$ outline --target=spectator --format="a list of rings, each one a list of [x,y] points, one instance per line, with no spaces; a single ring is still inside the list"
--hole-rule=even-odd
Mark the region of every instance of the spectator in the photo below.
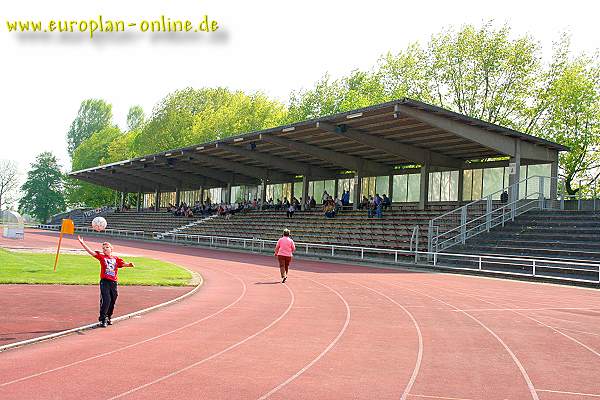
[[[375,210],[377,218],[382,218],[382,203],[383,201],[379,194],[376,194],[374,198],[374,202]]]
[[[336,214],[335,207],[332,201],[327,201],[326,205],[324,207],[324,213],[327,218],[331,218],[335,217]]]
[[[359,204],[359,209],[366,209],[368,207],[369,203],[369,199],[365,196],[363,196],[362,200]]]
[[[291,204],[290,204],[287,209],[286,217],[288,218],[292,218],[295,211],[295,207]]]
[[[391,203],[392,203],[390,198],[385,195],[387,194],[383,194],[382,205],[383,209],[386,210],[389,208],[391,208]]]
[[[322,196],[322,204],[325,205],[325,202],[328,200],[329,196],[329,195],[326,190],[325,190]]]
[[[347,191],[345,190],[342,196],[341,200],[342,206],[349,206],[350,195],[349,190]]]
[[[368,200],[367,207],[366,205],[367,210],[368,218],[372,218],[374,216],[375,210],[375,204],[374,199],[371,195]]]
[[[501,203],[508,203],[508,194],[506,190],[504,190],[500,197]]]
[[[316,202],[313,196],[311,196],[310,199],[310,207],[311,209],[316,207]]]
[[[343,204],[342,200],[336,197],[335,201],[334,199],[335,208],[336,212],[337,212],[343,208]]]

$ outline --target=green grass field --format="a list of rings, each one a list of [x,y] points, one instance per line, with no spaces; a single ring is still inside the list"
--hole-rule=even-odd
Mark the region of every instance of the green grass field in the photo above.
[[[88,255],[79,255],[65,254],[60,256],[56,272],[52,271],[56,254],[12,252],[0,249],[0,284],[16,283],[33,284],[97,284],[99,280],[99,274],[100,266],[99,261]],[[189,284],[192,277],[190,272],[174,264],[141,257],[124,257],[125,261],[135,263],[135,268],[124,268],[119,271],[119,283],[123,285],[148,285],[171,286],[183,286]]]

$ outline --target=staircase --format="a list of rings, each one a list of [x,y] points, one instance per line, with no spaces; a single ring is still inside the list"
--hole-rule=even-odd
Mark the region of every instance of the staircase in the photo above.
[[[464,245],[456,245],[447,252],[452,253],[487,256],[483,259],[483,269],[489,271],[530,275],[534,270],[539,277],[556,277],[587,282],[599,282],[600,246],[600,212],[588,211],[546,210],[534,210],[523,214],[515,218],[514,222],[509,222],[503,227],[498,227],[467,240]],[[476,269],[475,260],[439,253],[438,262],[445,266]],[[513,260],[499,259],[493,257],[509,257]]]
[[[495,255],[573,260],[600,261],[600,212],[584,211],[550,210],[546,211],[536,210],[525,213],[503,227],[496,228],[489,232],[470,239],[463,245],[453,247],[450,251],[465,253]]]

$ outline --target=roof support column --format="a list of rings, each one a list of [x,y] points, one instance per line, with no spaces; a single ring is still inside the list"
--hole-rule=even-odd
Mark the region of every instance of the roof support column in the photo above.
[[[389,174],[388,187],[388,197],[391,204],[393,197],[393,182],[394,176],[392,173],[390,176]]]
[[[337,178],[335,178],[334,181],[334,194],[333,198],[335,199],[339,197],[339,183]]]
[[[137,212],[140,212],[142,203],[142,195],[141,191],[138,191],[137,196]]]
[[[225,202],[228,204],[231,204],[231,193],[232,185],[231,183],[227,183],[225,198]]]
[[[157,188],[155,191],[155,196],[154,211],[157,212],[159,211],[160,205],[160,192]]]
[[[175,191],[175,205],[178,206],[180,205],[180,189],[178,186]]]
[[[558,173],[558,161],[555,161],[551,163],[551,170],[550,177],[551,175],[550,184],[550,198],[551,200],[555,200],[557,199],[557,195]]]
[[[362,185],[362,175],[360,171],[356,171],[354,178],[354,193],[353,210],[357,210],[359,205],[361,201]]]
[[[513,164],[514,168],[513,174],[509,174],[509,198],[513,204],[512,209],[513,214],[516,204],[514,203],[518,200],[520,191],[519,188],[520,177],[521,155],[521,143],[519,139],[515,139],[515,156],[510,158],[509,164]]]
[[[260,205],[261,209],[265,208],[263,207],[266,203],[266,191],[267,181],[265,177],[264,179],[262,179],[260,187],[261,189]]]
[[[464,193],[464,168],[460,168],[458,171],[458,191],[457,189],[458,194],[457,198],[458,202],[462,202],[463,201]]]
[[[308,197],[309,181],[309,177],[306,175],[303,176],[302,185],[301,210],[302,209],[303,211],[306,210],[306,205]]]
[[[429,175],[430,165],[428,163],[421,165],[420,186],[419,210],[424,210],[426,207],[428,202],[429,186]]]
[[[125,204],[125,198],[127,194],[127,192],[121,192],[120,207],[121,212],[124,208]]]

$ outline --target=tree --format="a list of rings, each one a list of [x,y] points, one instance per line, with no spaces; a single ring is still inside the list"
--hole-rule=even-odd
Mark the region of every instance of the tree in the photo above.
[[[51,152],[43,152],[37,156],[28,173],[26,181],[21,188],[23,195],[19,203],[20,210],[29,213],[42,222],[47,221],[50,216],[64,210],[65,204],[63,189],[63,176],[56,158]]]
[[[111,160],[110,148],[121,140],[124,135],[117,127],[109,126],[93,134],[79,145],[74,152],[72,156],[72,167],[74,171],[85,169],[123,159],[125,158],[117,157],[119,160]],[[69,178],[66,181],[66,199],[68,204],[73,207],[82,206],[95,207],[107,205],[112,202],[114,192],[112,190],[89,183]]]
[[[271,100],[261,93],[249,94],[239,91],[233,92],[224,88],[207,88],[199,89],[187,88],[182,90],[178,90],[165,97],[154,109],[152,115],[141,131],[132,141],[132,151],[136,154],[146,154],[185,146],[278,125],[284,120],[286,111],[284,105],[276,101]]]
[[[387,99],[380,77],[374,73],[355,70],[348,76],[333,81],[327,74],[318,82],[313,89],[291,92],[289,111],[286,122],[294,122],[342,112],[383,102]]]
[[[86,99],[81,104],[77,116],[73,121],[67,133],[68,152],[71,157],[75,150],[80,144],[94,133],[110,125],[112,120],[112,106],[101,99]]]
[[[143,110],[141,106],[137,105],[136,106],[132,106],[129,110],[127,117],[127,121],[128,131],[134,131],[140,129],[143,125],[145,121],[145,115]]]
[[[17,167],[15,162],[11,161],[0,160],[0,209],[1,211],[3,206],[11,204],[14,199],[13,197],[15,189],[17,189],[18,185],[18,176]]]
[[[600,64],[597,57],[580,56],[573,59],[569,57],[569,38],[565,34],[556,45],[552,63],[545,74],[544,85],[532,110],[532,118],[535,122],[530,129],[533,133],[569,147],[571,151],[560,153],[560,163],[561,171],[565,180],[565,188],[572,196],[585,187],[574,188],[573,182],[582,181],[582,185],[588,188],[598,182],[600,166]]]

